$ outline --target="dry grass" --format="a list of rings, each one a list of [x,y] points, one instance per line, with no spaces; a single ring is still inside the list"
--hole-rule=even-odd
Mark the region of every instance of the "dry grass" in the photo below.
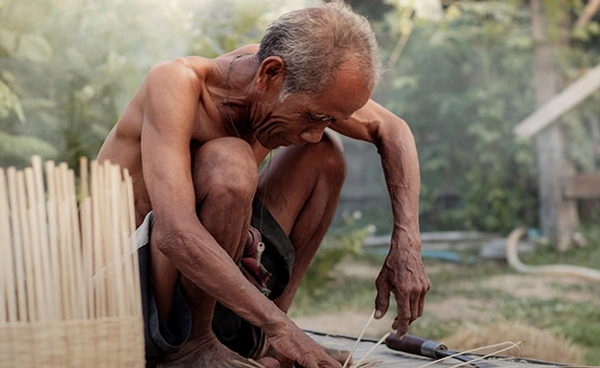
[[[456,334],[444,339],[445,343],[454,350],[466,350],[482,346],[490,345],[507,341],[521,342],[519,348],[514,348],[506,352],[505,355],[517,356],[570,364],[584,364],[583,358],[584,353],[581,349],[570,344],[568,340],[562,337],[530,325],[504,321],[492,323],[486,326],[471,324],[464,324]]]

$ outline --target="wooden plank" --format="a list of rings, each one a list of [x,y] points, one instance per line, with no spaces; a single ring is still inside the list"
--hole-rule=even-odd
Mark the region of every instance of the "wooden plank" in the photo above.
[[[593,17],[600,9],[600,0],[591,0],[586,6],[582,14],[575,24],[575,28],[582,28],[587,26]]]
[[[379,363],[373,366],[376,368],[419,368],[425,366],[435,368],[447,368],[461,363],[460,361],[451,359],[443,362],[437,362],[432,359],[411,354],[395,351],[390,349],[384,344],[377,346],[376,340],[370,339],[364,339],[358,344],[353,356],[354,362],[357,362],[368,353],[370,354],[365,358],[366,362]],[[531,359],[512,357],[504,357],[500,359],[489,358],[480,363],[480,366],[495,367],[509,367],[513,368],[528,367],[547,368],[559,366],[562,364],[538,361]],[[310,337],[322,345],[328,348],[351,351],[357,338],[349,336],[335,335],[312,331],[306,331]]]
[[[563,188],[563,195],[565,199],[589,199],[600,198],[600,174],[581,173],[571,176],[564,179]]]
[[[423,246],[432,243],[455,243],[478,242],[483,242],[489,239],[492,235],[486,233],[473,231],[442,231],[438,232],[421,232],[420,235]],[[387,235],[377,236],[370,236],[365,238],[364,245],[367,247],[386,247],[390,245],[391,234]]]
[[[536,153],[538,165],[538,181],[540,204],[540,223],[543,234],[549,238],[555,243],[558,250],[567,249],[570,245],[573,231],[579,227],[577,203],[563,199],[562,179],[575,173],[573,165],[564,154],[564,139],[559,124],[545,126],[555,119],[547,116],[544,120],[534,116],[531,121],[535,126],[535,130],[530,130],[531,136],[536,132],[535,139]],[[542,106],[539,110],[542,114],[557,105],[554,101],[558,98],[571,98],[572,94],[566,93],[556,95],[559,89],[560,75],[554,61],[555,48],[564,46],[568,43],[566,30],[561,28],[560,37],[552,43],[547,37],[547,19],[543,0],[530,0],[532,19],[532,31],[536,45],[534,55],[534,67],[533,75],[537,106]],[[541,121],[546,125],[538,125]],[[558,111],[554,116],[560,116]],[[598,70],[600,74],[600,65]]]
[[[532,114],[527,117],[514,128],[514,131],[517,135],[528,138],[536,134],[568,111],[600,88],[600,65],[597,65],[553,98],[545,103]]]

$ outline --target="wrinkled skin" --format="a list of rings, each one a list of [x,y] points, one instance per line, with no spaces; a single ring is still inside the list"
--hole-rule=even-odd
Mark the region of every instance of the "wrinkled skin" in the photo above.
[[[265,332],[269,343],[268,354],[282,363],[266,356],[261,361],[268,366],[292,366],[294,361],[305,367],[340,367],[348,354],[325,351],[292,322],[286,314],[302,278],[333,218],[345,174],[345,165],[341,144],[335,136],[325,131],[327,127],[347,136],[373,143],[380,153],[395,219],[390,252],[376,282],[378,293],[376,301],[377,317],[381,318],[387,311],[391,292],[396,300],[398,317],[392,326],[401,335],[407,331],[408,325],[422,314],[425,296],[430,286],[421,261],[418,219],[419,167],[412,134],[404,121],[369,99],[371,93],[358,69],[349,61],[341,65],[319,96],[297,93],[282,102],[279,98],[285,76],[285,65],[279,57],[269,57],[260,64],[254,56],[258,46],[251,45],[214,59],[187,57],[156,64],[107,138],[98,156],[99,161],[108,160],[128,169],[133,179],[137,224],[152,210],[156,216],[151,238],[151,286],[156,296],[159,315],[164,318],[170,313],[176,280],[180,276],[193,319],[191,336],[180,350],[163,357],[161,365],[228,367],[245,360],[219,343],[210,328],[215,302],[220,302]],[[290,281],[282,296],[271,302],[243,277],[236,265],[248,236],[252,198],[259,196],[294,245],[296,257]],[[279,147],[278,151],[260,173],[259,165],[271,150]]]
[[[396,317],[392,326],[399,338],[407,332],[409,324],[411,323],[423,314],[424,306],[424,302],[423,293],[429,290],[430,284],[428,279],[425,274],[421,263],[420,258],[409,252],[403,255],[399,254],[397,250],[392,250],[388,255],[381,270],[376,282],[378,293],[376,299],[376,317],[381,318],[388,310],[389,304],[390,292],[394,295],[397,305]],[[399,262],[405,262],[405,266],[400,268],[396,267]],[[404,280],[416,280],[409,284]]]

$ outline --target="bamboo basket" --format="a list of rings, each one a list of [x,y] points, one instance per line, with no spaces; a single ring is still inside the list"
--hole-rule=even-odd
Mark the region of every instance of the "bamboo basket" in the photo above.
[[[143,325],[137,255],[132,235],[135,229],[132,182],[127,171],[107,162],[103,164],[92,162],[89,169],[86,158],[81,160],[79,189],[77,193],[75,173],[64,164],[45,163],[44,169],[40,157],[32,157],[32,166],[21,170],[0,168],[0,367],[143,367],[145,363]]]

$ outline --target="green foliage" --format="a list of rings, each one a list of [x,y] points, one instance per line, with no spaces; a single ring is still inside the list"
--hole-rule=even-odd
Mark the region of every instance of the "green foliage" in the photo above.
[[[532,76],[534,45],[531,30],[531,17],[528,2],[516,1],[468,1],[454,2],[444,6],[444,18],[440,21],[431,21],[413,16],[410,20],[397,21],[406,11],[400,2],[393,2],[398,9],[388,13],[386,20],[375,25],[385,56],[392,51],[401,37],[410,33],[409,40],[395,68],[390,70],[376,96],[377,100],[408,121],[414,132],[419,152],[422,177],[421,203],[420,204],[422,230],[452,230],[456,229],[506,232],[518,225],[538,226],[537,174],[532,141],[517,138],[513,131],[514,126],[537,108]],[[600,151],[597,146],[599,133],[597,128],[600,111],[600,93],[589,98],[562,119],[566,140],[566,152],[580,171],[597,171],[600,164]],[[567,47],[557,47],[556,60],[564,77],[565,86],[582,75],[583,71],[600,63],[598,41],[597,23],[593,20],[588,26],[573,33],[573,42]],[[583,10],[582,1],[568,1],[569,8],[558,6],[558,1],[542,2],[548,18],[550,41],[559,42],[558,35],[563,34],[568,18],[575,19]]]
[[[483,315],[502,321],[513,321],[535,326],[565,337],[580,347],[586,349],[585,362],[596,367],[600,364],[600,355],[597,348],[600,344],[599,324],[600,312],[593,301],[600,291],[600,285],[592,283],[575,283],[569,282],[552,284],[553,295],[580,295],[572,299],[567,296],[542,298],[530,296],[522,298],[519,293],[506,292],[504,288],[490,288],[490,280],[497,275],[501,281],[504,275],[515,276],[504,262],[477,262],[468,266],[452,264],[427,258],[424,261],[433,286],[426,299],[424,316],[413,323],[409,333],[439,341],[460,331],[462,325],[476,322],[484,324],[482,316],[476,316],[476,308],[481,308]],[[294,302],[292,313],[298,315],[346,310],[359,310],[367,313],[372,310],[375,293],[373,281],[349,277],[326,285],[322,292],[323,296],[315,300],[307,300],[304,290],[300,290],[298,297]],[[586,234],[591,241],[586,248],[574,248],[564,253],[558,253],[550,247],[538,247],[535,251],[522,257],[525,264],[545,264],[566,263],[598,268],[600,257],[600,227],[596,225],[586,229]],[[435,312],[448,300],[447,308],[456,308],[457,304],[451,301],[457,299],[462,299],[474,302],[463,308],[473,311],[460,317],[445,317],[443,312]],[[354,262],[378,267],[383,261],[384,255],[377,254],[373,259],[366,259],[367,251]],[[515,285],[525,290],[528,282],[524,282],[523,286]],[[436,304],[438,308],[431,309]],[[389,313],[394,310],[391,306]]]
[[[0,9],[0,129],[4,138],[12,140],[12,145],[0,149],[0,162],[4,165],[21,165],[28,162],[31,154],[38,153],[45,158],[65,161],[74,167],[80,155],[94,158],[105,137],[150,66],[161,58],[184,53],[187,42],[185,35],[189,28],[189,16],[172,1],[148,0],[90,2],[82,0],[68,0],[57,2],[49,0],[26,1],[18,0],[4,0]]]
[[[198,26],[189,47],[191,54],[201,55],[205,57],[214,57],[248,44],[259,43],[264,31],[270,23],[283,13],[290,10],[286,5],[287,1],[280,0],[265,2],[261,0],[214,0],[207,6],[194,14],[193,23]]]
[[[362,248],[365,238],[373,232],[372,226],[360,227],[355,226],[356,222],[360,217],[360,213],[356,212],[350,216],[344,216],[345,226],[337,231],[328,233],[328,235],[313,259],[301,283],[300,290],[300,294],[305,294],[311,300],[322,298],[326,292],[326,285],[333,280],[332,272],[337,264],[347,257],[356,257],[361,255]]]
[[[422,226],[425,230],[474,229],[489,231],[506,231],[521,223],[536,224],[537,203],[534,159],[529,142],[517,140],[512,130],[515,124],[533,110],[535,104],[531,83],[532,43],[528,11],[514,4],[502,2],[461,2],[459,6],[451,5],[446,11],[444,20],[440,22],[420,22],[413,32],[396,69],[392,83],[386,86],[385,93],[389,100],[384,104],[407,120],[413,129],[419,150],[422,175],[421,209],[422,215]],[[443,198],[456,198],[453,204],[444,204]]]
[[[535,226],[537,222],[537,203],[535,163],[530,142],[517,140],[512,132],[513,125],[534,110],[535,100],[531,85],[532,43],[528,6],[520,1],[463,1],[446,4],[444,19],[438,22],[414,18],[409,28],[398,23],[397,15],[412,13],[401,9],[390,11],[375,25],[384,55],[392,52],[401,33],[413,30],[395,70],[390,70],[376,99],[405,119],[413,129],[418,145],[422,175],[421,211],[423,230],[468,229],[505,231],[517,225]],[[266,26],[280,14],[290,9],[287,1],[237,0],[212,1],[201,8],[186,11],[175,1],[151,0],[105,0],[98,2],[83,0],[1,0],[0,8],[0,165],[26,165],[32,153],[74,165],[80,155],[94,158],[102,142],[151,66],[158,60],[188,53],[212,57],[248,43],[258,42]],[[600,95],[595,95],[564,118],[568,153],[582,171],[593,171],[600,163],[600,154],[589,131],[593,119],[600,115]],[[595,19],[584,28],[573,31],[573,45],[557,56],[566,82],[575,80],[585,68],[600,62],[600,48],[590,46],[598,43],[600,27]],[[564,9],[554,6],[558,2],[544,2],[549,13],[551,27],[560,27]],[[582,0],[568,1],[569,9],[577,16],[584,9]],[[393,5],[397,7],[404,2],[388,1],[379,5],[377,18]],[[370,2],[356,1],[364,6]]]
[[[0,148],[0,164],[5,165],[26,165],[32,153],[41,154],[44,158],[65,161],[71,166],[76,165],[79,156],[95,157],[103,141],[148,71],[157,61],[191,53],[211,57],[247,43],[258,42],[265,26],[286,9],[283,0],[268,3],[266,12],[264,2],[227,0],[185,10],[177,0],[105,0],[98,2],[83,0],[66,0],[58,2],[49,0],[3,0],[0,7],[0,130],[3,140],[12,142]]]
[[[58,153],[55,147],[51,145],[47,142],[39,138],[32,136],[10,135],[0,131],[0,166],[4,167],[14,165],[21,167],[30,165],[31,161],[25,158],[30,158],[34,155],[39,155],[48,158],[57,157]]]
[[[491,290],[485,281],[490,277],[510,272],[503,263],[479,262],[468,268],[443,265],[438,261],[425,259],[426,268],[439,271],[429,273],[433,287],[427,297],[428,303],[440,303],[450,298],[463,298],[485,302],[493,301],[493,304],[486,304],[485,312],[508,321],[519,321],[564,336],[577,345],[587,349],[585,357],[586,363],[595,366],[600,364],[600,355],[597,351],[600,341],[600,335],[596,321],[600,320],[600,313],[596,305],[585,300],[586,295],[591,301],[600,290],[599,285],[590,282],[557,284],[556,295],[579,294],[583,299],[566,297],[554,298],[520,297],[495,289]],[[535,252],[521,256],[523,263],[532,265],[569,264],[593,268],[597,269],[600,261],[600,227],[596,225],[585,228],[585,235],[591,241],[586,248],[572,248],[565,252],[558,253],[551,247],[537,247]],[[427,336],[440,340],[460,330],[460,324],[471,321],[450,320],[440,321],[427,315],[427,303],[426,315],[411,327],[411,332],[418,335]]]

